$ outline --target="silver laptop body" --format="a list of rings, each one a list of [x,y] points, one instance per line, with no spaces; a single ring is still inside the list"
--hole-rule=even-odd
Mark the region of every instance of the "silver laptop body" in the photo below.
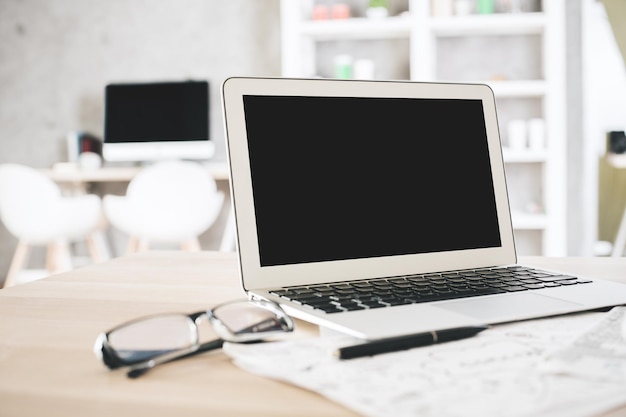
[[[491,288],[489,272],[508,268],[518,270],[493,91],[487,85],[396,81],[372,81],[236,77],[225,80],[222,93],[242,289],[251,297],[275,300],[292,316],[338,331],[368,339],[480,324],[491,324],[575,312],[626,303],[626,286],[606,281],[580,279],[549,272],[543,279],[540,273],[508,287],[522,289],[432,301],[415,300],[408,296],[398,305],[383,298],[350,301],[355,308],[347,308],[339,302],[351,282],[396,294],[396,285],[466,274],[484,274],[480,285]],[[306,299],[329,295],[337,311],[307,303]],[[292,294],[303,294],[304,301]]]

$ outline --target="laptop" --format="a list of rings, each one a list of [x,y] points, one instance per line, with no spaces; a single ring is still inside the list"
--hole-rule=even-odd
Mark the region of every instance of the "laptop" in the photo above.
[[[576,312],[626,303],[626,285],[528,268],[517,263],[494,96],[487,85],[419,82],[236,77],[225,80],[222,92],[241,281],[245,292],[251,297],[277,301],[292,316],[359,338],[373,339],[466,326],[492,324]]]

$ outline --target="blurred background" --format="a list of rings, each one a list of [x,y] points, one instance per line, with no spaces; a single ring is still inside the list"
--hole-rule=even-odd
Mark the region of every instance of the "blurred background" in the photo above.
[[[575,256],[606,256],[611,253],[626,200],[626,183],[619,167],[605,161],[610,152],[608,138],[611,132],[618,142],[626,126],[626,71],[614,28],[626,25],[623,1],[572,0],[516,1],[393,0],[380,2],[386,10],[383,18],[369,15],[376,2],[364,0],[339,1],[323,0],[109,0],[0,0],[0,164],[17,163],[45,171],[70,161],[67,136],[83,131],[102,139],[104,120],[104,87],[110,83],[197,80],[210,82],[210,136],[216,151],[209,163],[222,163],[226,159],[220,97],[221,83],[229,76],[311,76],[357,78],[470,81],[494,82],[497,95],[503,144],[509,151],[507,173],[513,208],[520,213],[516,237],[521,255]],[[514,148],[510,121],[540,119],[547,134],[540,150]],[[202,250],[219,250],[227,226],[229,205],[227,181],[219,181],[219,187],[228,195],[216,225],[200,237]],[[18,239],[0,224],[0,281],[7,274]],[[127,181],[87,184],[87,193],[124,195]],[[105,241],[112,257],[124,254],[127,236],[118,230],[108,230]],[[44,247],[31,253],[28,267],[42,268],[46,254]]]

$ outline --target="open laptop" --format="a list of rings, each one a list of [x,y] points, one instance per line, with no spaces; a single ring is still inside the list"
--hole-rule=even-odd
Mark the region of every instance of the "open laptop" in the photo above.
[[[241,280],[248,296],[276,301],[291,315],[357,337],[371,339],[464,326],[497,323],[587,310],[626,303],[626,285],[525,268],[517,264],[494,96],[487,85],[469,84],[239,77],[225,80],[222,91]]]

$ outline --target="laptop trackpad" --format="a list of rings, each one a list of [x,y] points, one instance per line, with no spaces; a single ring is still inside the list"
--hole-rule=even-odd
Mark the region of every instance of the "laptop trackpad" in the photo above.
[[[496,297],[456,300],[437,304],[438,307],[458,313],[481,319],[514,319],[534,317],[560,313],[578,304],[559,299],[532,293],[520,293],[516,294],[509,294]]]

